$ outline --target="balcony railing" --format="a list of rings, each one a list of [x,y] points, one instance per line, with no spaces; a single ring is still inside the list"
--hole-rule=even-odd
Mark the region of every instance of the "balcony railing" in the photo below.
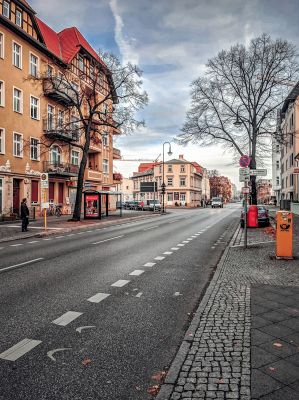
[[[118,160],[116,159],[121,159],[121,151],[119,149],[113,148],[113,159]]]
[[[70,176],[77,176],[79,171],[79,166],[68,163],[62,162],[57,162],[45,161],[43,164],[43,170],[51,175]]]
[[[71,84],[64,79],[59,77],[50,77],[43,80],[43,88],[45,95],[65,105],[68,105],[76,103],[76,96],[75,89],[71,88]]]
[[[75,123],[71,123],[69,124],[64,126],[60,123],[58,123],[57,118],[48,119],[48,118],[43,120],[43,129],[44,133],[48,138],[53,139],[57,139],[68,142],[78,141],[80,135],[78,125],[77,127]]]

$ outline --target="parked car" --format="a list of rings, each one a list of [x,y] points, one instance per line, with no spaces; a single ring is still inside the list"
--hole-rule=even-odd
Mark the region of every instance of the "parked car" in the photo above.
[[[154,211],[152,210],[156,209],[154,210],[159,210],[160,212],[161,208],[161,205],[159,201],[160,200],[146,200],[144,206],[144,210]]]
[[[269,226],[270,224],[269,214],[267,209],[264,207],[266,206],[258,205],[258,225],[261,226]],[[245,214],[244,208],[241,213],[240,222],[241,227],[244,228],[245,222],[244,218]]]
[[[211,204],[212,208],[218,208],[216,207],[223,208],[223,203],[222,198],[218,197],[213,197],[211,200]]]
[[[138,207],[138,203],[140,202],[136,201],[126,201],[124,207],[125,209],[136,210]]]

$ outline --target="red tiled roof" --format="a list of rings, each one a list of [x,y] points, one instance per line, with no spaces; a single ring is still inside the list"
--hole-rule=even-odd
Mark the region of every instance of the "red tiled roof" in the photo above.
[[[197,172],[202,174],[203,172],[203,168],[196,162],[192,162],[192,164],[195,168]]]
[[[62,59],[62,55],[60,43],[59,38],[56,32],[38,18],[36,16],[36,21],[43,37],[47,48],[57,57],[61,59]]]

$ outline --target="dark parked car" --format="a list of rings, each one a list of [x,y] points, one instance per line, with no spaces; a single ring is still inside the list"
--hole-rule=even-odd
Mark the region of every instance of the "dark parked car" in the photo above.
[[[270,224],[269,214],[268,211],[265,207],[266,206],[258,205],[258,225],[261,226],[269,226]],[[244,217],[245,213],[244,208],[241,213],[240,224],[243,229],[244,227],[244,222],[245,224]]]

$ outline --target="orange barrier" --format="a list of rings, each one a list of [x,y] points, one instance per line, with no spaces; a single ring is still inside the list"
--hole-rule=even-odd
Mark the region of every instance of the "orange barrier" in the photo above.
[[[276,232],[276,258],[291,259],[293,258],[293,248],[292,244],[293,234],[293,214],[288,211],[278,211],[276,214],[277,227]]]

